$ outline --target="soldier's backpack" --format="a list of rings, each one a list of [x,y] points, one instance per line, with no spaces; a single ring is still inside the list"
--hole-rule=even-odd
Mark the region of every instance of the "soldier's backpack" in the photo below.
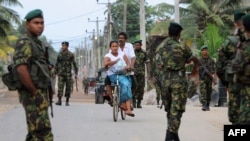
[[[14,91],[20,88],[22,88],[22,84],[19,80],[15,66],[15,64],[12,64],[8,66],[8,72],[2,75],[2,79],[3,83],[7,86],[10,91]]]
[[[13,91],[17,90],[22,88],[23,86],[20,80],[17,72],[16,65],[13,63],[8,66],[8,72],[2,75],[2,80],[4,84],[8,87],[8,90]],[[31,60],[37,64],[38,64],[39,67],[39,63],[36,63],[36,59],[37,57],[35,56],[39,56],[38,50],[35,43],[33,43],[35,42],[28,37],[26,36],[19,38],[19,42],[21,40],[29,40],[31,43],[32,58]],[[45,73],[43,69],[42,71],[44,73]]]

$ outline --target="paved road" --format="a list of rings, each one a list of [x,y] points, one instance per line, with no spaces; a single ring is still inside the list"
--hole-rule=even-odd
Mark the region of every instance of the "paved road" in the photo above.
[[[54,118],[51,118],[54,136],[54,141],[132,141],[163,141],[165,135],[166,123],[165,112],[159,109],[154,105],[143,105],[143,109],[135,109],[136,117],[129,117],[127,116],[125,120],[120,119],[115,123],[112,118],[112,108],[110,108],[108,104],[80,103],[74,102],[68,107],[64,106],[54,106]],[[211,112],[204,112],[200,110],[200,107],[187,106],[187,110],[184,114],[179,134],[182,141],[223,141],[223,125],[228,123],[226,115],[226,107],[211,107]],[[26,130],[25,118],[23,109],[19,104],[16,107],[0,115],[0,137],[1,141],[24,141]]]
[[[163,141],[165,136],[166,124],[166,114],[163,110],[156,107],[156,105],[143,105],[143,109],[134,109],[135,117],[129,117],[127,116],[125,120],[120,119],[116,122],[114,122],[112,116],[112,108],[107,103],[103,104],[94,104],[94,94],[84,95],[80,88],[79,92],[74,91],[72,95],[70,106],[66,107],[63,98],[63,106],[58,106],[54,105],[54,118],[51,119],[54,136],[54,141],[131,141]],[[227,118],[227,107],[211,107],[211,111],[207,112],[202,111],[200,107],[196,107],[189,104],[183,116],[181,126],[179,132],[181,141],[223,141],[223,124],[229,124]],[[0,100],[0,109],[7,109],[3,106],[12,105],[7,110],[0,112],[0,141],[24,141],[27,130],[26,132],[26,127],[24,111],[22,107],[18,102],[17,94],[14,92],[8,92],[6,95],[4,91],[1,91]],[[53,100],[56,101],[56,95]]]

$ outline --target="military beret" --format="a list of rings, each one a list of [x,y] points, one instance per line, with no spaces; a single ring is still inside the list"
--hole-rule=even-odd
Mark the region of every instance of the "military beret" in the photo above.
[[[140,43],[138,44],[142,44],[142,40],[138,40],[133,43],[133,44]]]
[[[242,16],[247,15],[243,12],[235,12],[234,15],[234,22],[235,22],[241,19]]]
[[[170,28],[171,26],[176,27],[177,27],[181,30],[183,30],[182,26],[179,24],[175,22],[171,22],[170,24]]]
[[[243,25],[248,28],[250,28],[250,15],[248,14],[242,17],[242,19]]]
[[[208,49],[208,46],[207,45],[203,45],[200,49],[200,50],[207,49]]]
[[[36,10],[33,10],[27,13],[27,16],[26,14],[25,18],[27,21],[32,19],[35,18],[39,17],[43,18],[43,14],[42,10],[38,9],[34,9]]]
[[[63,41],[62,44],[63,45],[69,46],[69,42],[65,41]]]

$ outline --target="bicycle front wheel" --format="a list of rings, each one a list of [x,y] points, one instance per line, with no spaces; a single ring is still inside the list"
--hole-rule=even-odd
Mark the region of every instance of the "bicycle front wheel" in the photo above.
[[[119,106],[119,102],[117,101],[119,101],[117,96],[118,92],[118,90],[117,86],[115,86],[113,96],[113,120],[116,122],[118,118]]]

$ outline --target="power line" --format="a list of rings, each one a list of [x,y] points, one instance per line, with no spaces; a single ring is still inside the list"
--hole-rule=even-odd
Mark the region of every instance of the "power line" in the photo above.
[[[52,23],[46,24],[46,26],[57,24],[65,22],[76,19],[81,17],[86,16],[99,11],[103,10],[104,8],[97,10],[87,13],[81,15],[71,18],[59,21]]]

